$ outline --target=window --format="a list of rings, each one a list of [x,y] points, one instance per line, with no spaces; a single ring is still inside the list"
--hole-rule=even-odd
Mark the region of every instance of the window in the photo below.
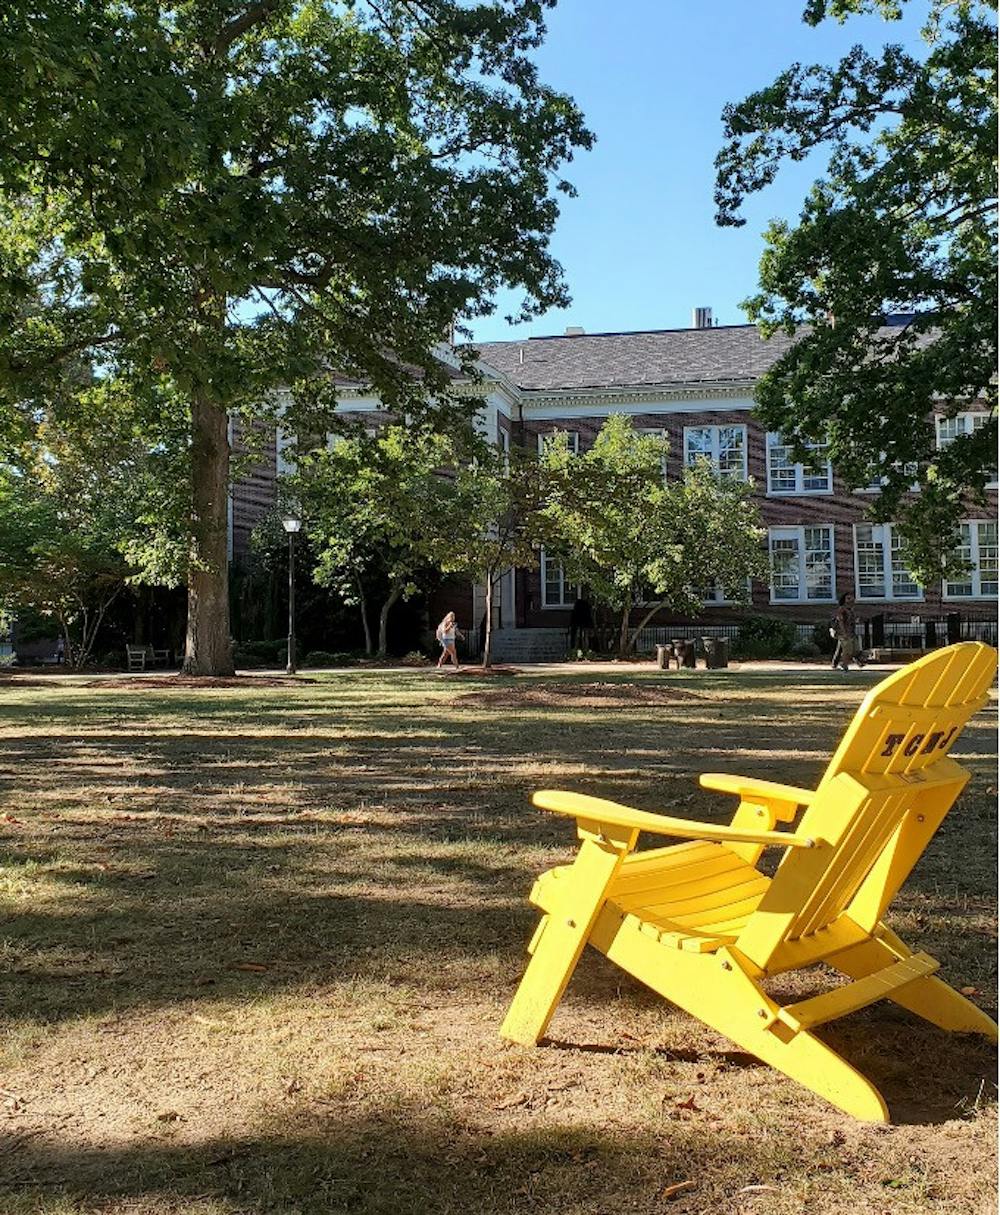
[[[510,432],[506,430],[499,430],[499,444],[502,455],[503,468],[505,473],[509,473],[510,467]]]
[[[953,417],[936,416],[937,449],[941,451],[961,436],[973,434],[988,424],[992,415],[985,412],[966,412],[957,414]],[[996,485],[998,481],[997,469],[987,472],[987,484]]]
[[[750,599],[750,580],[747,579],[743,592],[739,593],[736,587],[726,587],[720,581],[706,588],[702,588],[699,592],[700,596],[705,604],[728,605],[740,603]]]
[[[575,455],[579,454],[579,433],[575,431],[557,430],[553,430],[548,432],[539,433],[537,437],[539,455],[543,454],[548,443],[560,435],[565,435],[568,441],[570,452]]]
[[[971,521],[960,524],[961,540],[957,555],[971,567],[968,574],[960,576],[959,580],[945,580],[944,585],[944,597],[949,599],[972,598],[996,598],[998,594],[998,527],[996,521]]]
[[[856,525],[854,531],[856,582],[857,599],[913,600],[922,598],[922,591],[903,562],[901,555],[901,540],[894,526],[890,524],[878,525]]]
[[[771,566],[771,602],[832,602],[835,597],[834,572],[834,530],[832,525],[769,529],[769,545]]]
[[[774,495],[816,493],[830,493],[832,489],[832,468],[825,454],[829,446],[825,443],[805,443],[805,447],[812,455],[810,462],[805,464],[794,461],[791,445],[784,442],[782,436],[770,432],[767,437],[767,461],[768,493]]]
[[[557,560],[548,558],[545,549],[541,548],[540,558],[542,594],[542,608],[554,608],[571,607],[575,599],[579,597],[579,587],[569,583],[566,577],[564,566]]]
[[[692,465],[700,459],[707,459],[720,476],[741,480],[747,480],[747,456],[746,427],[742,425],[730,426],[712,426],[684,427],[685,465]]]

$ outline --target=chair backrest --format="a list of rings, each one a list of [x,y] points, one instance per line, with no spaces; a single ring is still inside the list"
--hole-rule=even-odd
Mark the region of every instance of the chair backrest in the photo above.
[[[997,651],[980,643],[962,643],[930,654],[890,676],[867,694],[854,717],[795,832],[817,840],[816,849],[788,849],[763,900],[741,934],[736,946],[764,970],[782,969],[793,958],[800,964],[825,953],[821,937],[845,914],[870,932],[968,779],[968,773],[948,756],[968,719],[985,704],[997,669]]]

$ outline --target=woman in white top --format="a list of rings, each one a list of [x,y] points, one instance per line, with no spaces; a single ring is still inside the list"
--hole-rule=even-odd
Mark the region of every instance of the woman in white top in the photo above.
[[[436,668],[441,669],[446,658],[451,658],[456,670],[461,670],[455,647],[456,637],[464,636],[457,628],[454,612],[448,612],[436,629],[436,636],[442,648],[442,652]]]

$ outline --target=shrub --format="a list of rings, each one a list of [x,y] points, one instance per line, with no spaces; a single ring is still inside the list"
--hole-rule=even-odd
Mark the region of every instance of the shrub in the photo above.
[[[822,653],[819,647],[813,640],[807,639],[800,639],[795,642],[791,648],[790,655],[797,658],[808,659],[819,658]]]
[[[239,648],[240,652],[267,662],[284,664],[287,660],[287,638],[276,640],[256,640],[242,643]]]
[[[818,650],[821,654],[832,655],[835,648],[836,643],[835,639],[830,636],[830,627],[826,624],[816,624],[813,629],[812,639]]]
[[[746,618],[740,625],[738,634],[732,647],[734,657],[743,658],[775,658],[789,655],[797,639],[796,628],[792,623],[768,617],[757,617]]]
[[[421,667],[429,665],[430,660],[424,653],[417,651],[411,651],[404,656],[400,661],[402,665],[410,667]]]
[[[236,667],[242,669],[259,669],[274,665],[271,661],[265,659],[256,654],[244,649],[236,649],[233,653],[233,660]]]
[[[299,665],[306,668],[332,667],[347,666],[354,661],[354,655],[346,653],[335,653],[319,650],[315,650],[306,654]]]

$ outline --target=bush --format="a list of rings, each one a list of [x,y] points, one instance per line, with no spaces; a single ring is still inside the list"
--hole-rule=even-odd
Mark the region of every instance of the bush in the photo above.
[[[828,624],[818,624],[813,627],[812,639],[820,654],[832,655],[836,645],[836,640],[830,636],[830,629]]]
[[[792,657],[804,659],[810,659],[819,658],[822,653],[819,647],[814,641],[807,639],[800,639],[795,642],[792,647],[790,653]]]
[[[774,658],[788,656],[796,642],[797,634],[794,623],[767,617],[749,617],[740,624],[739,631],[732,647],[734,657],[747,659],[758,658]]]
[[[349,666],[363,656],[355,652],[339,652],[335,653],[319,650],[314,650],[305,655],[301,661],[300,665],[307,668],[328,667],[340,667]]]
[[[233,653],[233,657],[234,665],[240,669],[260,669],[275,665],[273,661],[262,658],[258,654],[252,653],[245,649],[236,649]]]
[[[429,665],[430,660],[424,653],[417,651],[411,651],[400,660],[402,665],[410,667],[423,667]]]
[[[240,652],[266,662],[286,664],[287,658],[287,639],[283,638],[279,640],[259,640],[242,643],[239,648]]]

